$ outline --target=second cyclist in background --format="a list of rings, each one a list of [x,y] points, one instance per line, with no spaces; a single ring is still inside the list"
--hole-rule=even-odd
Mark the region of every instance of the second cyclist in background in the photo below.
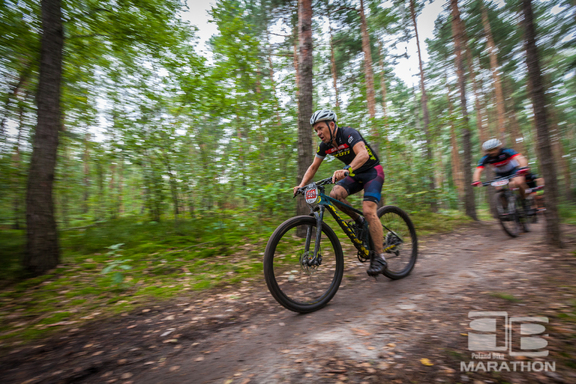
[[[497,177],[501,177],[510,176],[515,174],[518,176],[511,178],[510,187],[519,189],[522,200],[524,200],[526,196],[525,192],[528,188],[527,181],[527,176],[530,177],[527,159],[522,155],[510,148],[504,148],[500,140],[496,139],[490,139],[483,143],[482,148],[486,154],[480,160],[473,176],[473,186],[481,186],[480,178],[485,166],[489,165],[493,167]]]

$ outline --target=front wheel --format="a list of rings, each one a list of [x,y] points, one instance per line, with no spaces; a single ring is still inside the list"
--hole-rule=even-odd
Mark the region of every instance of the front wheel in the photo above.
[[[513,194],[508,192],[500,192],[495,195],[495,200],[498,213],[498,218],[501,225],[504,230],[509,236],[514,238],[519,235],[522,228],[517,207],[517,201]]]
[[[377,214],[383,227],[383,251],[388,264],[387,269],[382,273],[389,278],[396,280],[408,276],[414,267],[417,260],[418,250],[418,245],[416,232],[413,224],[407,213],[395,206],[385,206],[378,209]]]
[[[322,231],[318,254],[316,262],[311,262],[314,256],[317,226],[316,219],[310,216],[297,216],[286,221],[279,226],[271,236],[267,244],[264,257],[264,274],[267,285],[272,295],[281,305],[290,310],[301,313],[307,313],[315,311],[325,306],[336,294],[342,279],[344,268],[343,254],[339,240],[333,230],[326,224],[322,222]]]

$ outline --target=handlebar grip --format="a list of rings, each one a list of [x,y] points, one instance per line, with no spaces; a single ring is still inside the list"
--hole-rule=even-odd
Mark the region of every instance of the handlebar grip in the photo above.
[[[349,172],[347,171],[346,170],[344,174],[347,178],[349,176]]]

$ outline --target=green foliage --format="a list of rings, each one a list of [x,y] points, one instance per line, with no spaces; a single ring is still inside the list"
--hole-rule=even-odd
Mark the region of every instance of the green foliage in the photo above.
[[[132,260],[126,259],[121,260],[117,259],[113,259],[106,262],[106,266],[102,269],[101,274],[107,274],[113,272],[111,279],[111,283],[114,285],[120,285],[124,281],[125,277],[122,271],[133,269],[130,265],[126,264]],[[125,244],[120,243],[107,247],[111,250],[107,254],[109,257],[118,258],[122,256],[122,251],[120,247]]]

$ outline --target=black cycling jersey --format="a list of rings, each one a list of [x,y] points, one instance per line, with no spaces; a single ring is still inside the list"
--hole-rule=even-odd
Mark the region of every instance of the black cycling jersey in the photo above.
[[[354,145],[360,142],[364,142],[370,158],[358,169],[354,169],[353,172],[357,173],[365,171],[379,165],[379,159],[366,141],[358,131],[349,127],[338,127],[336,134],[336,138],[337,148],[322,142],[318,145],[316,156],[322,159],[324,159],[327,154],[334,156],[347,165],[351,163],[356,156],[353,150]]]

